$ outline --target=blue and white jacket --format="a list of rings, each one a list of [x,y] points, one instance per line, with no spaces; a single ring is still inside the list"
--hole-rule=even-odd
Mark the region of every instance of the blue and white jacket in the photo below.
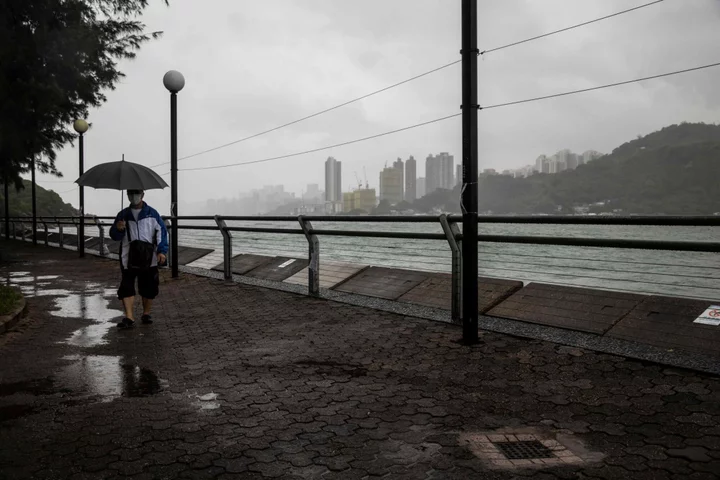
[[[153,257],[152,267],[157,266],[157,253],[167,254],[168,250],[168,236],[165,224],[158,212],[143,201],[143,205],[136,222],[130,207],[128,207],[119,212],[110,230],[110,237],[116,241],[121,241],[121,263],[123,268],[127,268],[128,255],[129,251],[129,242],[127,236],[127,231],[119,231],[116,226],[118,221],[123,220],[126,222],[126,230],[129,229],[131,240],[142,240],[150,243],[154,243],[157,237],[156,253]]]

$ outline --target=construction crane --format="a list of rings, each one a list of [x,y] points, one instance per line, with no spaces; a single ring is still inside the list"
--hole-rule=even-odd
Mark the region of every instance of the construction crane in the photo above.
[[[363,166],[364,177],[366,184],[366,189],[369,189],[369,183],[367,179],[367,176],[365,166]]]
[[[357,172],[356,171],[354,172],[356,180],[358,185],[358,189],[362,189],[362,184],[360,180]]]

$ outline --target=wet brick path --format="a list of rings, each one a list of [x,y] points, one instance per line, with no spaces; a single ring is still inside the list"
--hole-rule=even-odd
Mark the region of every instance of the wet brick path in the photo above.
[[[174,281],[164,276],[153,326],[118,332],[113,326],[119,312],[114,293],[118,266],[113,262],[92,258],[79,261],[75,253],[14,245],[17,261],[0,267],[0,277],[22,287],[29,297],[30,315],[18,330],[0,339],[0,478],[122,479],[197,478],[449,479],[453,478],[614,479],[713,479],[720,473],[720,382],[714,377],[545,343],[489,333],[481,334],[481,343],[471,349],[455,343],[461,333],[456,327],[278,292],[190,276]],[[595,452],[594,462],[527,469],[528,460],[501,470],[476,455],[477,449],[461,439],[473,434],[515,429],[565,439],[578,451]]]

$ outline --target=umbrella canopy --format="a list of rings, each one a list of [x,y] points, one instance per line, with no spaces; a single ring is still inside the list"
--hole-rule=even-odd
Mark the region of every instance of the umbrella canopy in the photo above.
[[[138,164],[122,160],[114,162],[104,163],[91,168],[74,182],[79,185],[99,189],[128,190],[139,190],[162,189],[169,186],[159,175],[149,168]]]

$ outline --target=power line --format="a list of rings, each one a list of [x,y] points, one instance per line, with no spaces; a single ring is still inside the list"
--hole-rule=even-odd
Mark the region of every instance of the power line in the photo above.
[[[486,50],[480,52],[480,55],[497,51],[519,45],[554,35],[560,33],[568,31],[595,23],[624,14],[628,13],[663,2],[665,0],[657,0],[652,2],[618,12],[581,23],[550,32],[505,45]]]
[[[461,59],[440,66],[378,90],[369,93],[337,105],[298,119],[258,133],[224,144],[189,155],[178,159],[179,161],[188,159],[228,147],[281,129],[338,109],[351,104],[397,87],[455,65],[461,63]],[[655,0],[655,1],[577,24],[561,29],[482,51],[480,55],[505,49],[540,39],[585,26],[628,13],[663,2],[665,0]],[[164,162],[159,164],[151,166],[153,168],[167,164],[171,162]]]
[[[613,83],[599,86],[560,93],[504,103],[477,107],[481,110],[484,110],[509,106],[549,99],[576,94],[599,90],[648,80],[671,76],[710,68],[720,66],[720,62],[701,66],[682,70],[665,73],[626,81]]]
[[[461,112],[456,114],[450,115],[433,120],[374,135],[358,139],[318,148],[295,153],[245,162],[241,162],[230,164],[214,166],[180,169],[180,171],[194,171],[218,169],[251,164],[261,163],[308,154],[361,142],[393,134],[412,129],[460,116]]]
[[[251,164],[262,163],[312,153],[361,142],[368,140],[401,132],[456,117],[462,115],[459,113],[439,118],[434,120],[413,125],[371,136],[305,151],[257,160],[215,166],[180,169],[180,171],[194,171],[218,169]],[[671,72],[625,81],[550,95],[492,105],[483,107],[477,107],[483,110],[510,106],[553,98],[588,92],[603,89],[654,79],[720,66],[720,62],[717,63]]]

